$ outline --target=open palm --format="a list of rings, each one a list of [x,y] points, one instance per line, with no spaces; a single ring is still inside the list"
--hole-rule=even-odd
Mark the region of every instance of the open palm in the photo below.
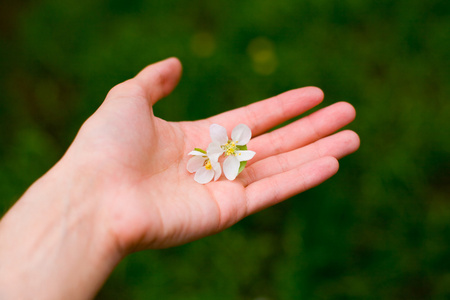
[[[148,248],[163,248],[185,243],[223,230],[250,214],[277,203],[319,184],[337,172],[338,159],[356,150],[359,146],[358,136],[350,130],[333,133],[353,120],[356,113],[351,105],[343,102],[334,104],[272,132],[264,133],[271,128],[308,110],[321,102],[323,98],[322,92],[315,87],[293,90],[260,102],[206,119],[194,122],[167,122],[153,115],[152,104],[169,94],[177,84],[181,73],[181,65],[177,59],[172,58],[149,66],[132,79],[113,88],[100,108],[83,126],[64,159],[74,161],[85,168],[85,173],[101,174],[97,192],[104,222],[110,228],[118,247],[127,252]],[[209,126],[214,123],[224,126],[229,134],[236,124],[245,123],[252,129],[253,137],[247,148],[256,152],[255,157],[249,161],[244,171],[232,182],[223,176],[217,181],[202,185],[194,181],[193,176],[186,169],[188,153],[196,147],[206,148],[210,141]]]

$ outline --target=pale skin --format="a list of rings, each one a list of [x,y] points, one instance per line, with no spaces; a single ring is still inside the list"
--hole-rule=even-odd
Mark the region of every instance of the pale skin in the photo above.
[[[315,112],[279,129],[266,133],[271,128],[308,111],[323,100],[323,93],[319,88],[310,87],[292,90],[271,98],[206,119],[193,122],[167,122],[153,115],[152,106],[175,88],[181,75],[181,64],[177,59],[171,58],[146,67],[134,78],[118,85],[109,92],[103,104],[83,125],[70,148],[56,165],[33,184],[0,221],[0,299],[88,299],[94,297],[115,266],[128,254],[135,251],[176,246],[222,231],[247,216],[320,184],[337,172],[339,159],[357,150],[360,144],[357,134],[349,130],[336,132],[355,118],[355,110],[350,104],[343,102],[336,103]],[[186,169],[188,153],[196,147],[206,148],[210,141],[209,127],[212,122],[224,126],[229,134],[236,124],[245,123],[251,128],[253,135],[247,149],[257,152],[243,172],[233,181],[228,181],[223,175],[218,181],[200,185]]]

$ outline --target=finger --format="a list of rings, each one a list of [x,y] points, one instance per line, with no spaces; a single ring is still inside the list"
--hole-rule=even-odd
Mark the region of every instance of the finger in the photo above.
[[[289,152],[269,157],[263,160],[257,162],[245,168],[240,177],[244,186],[248,185],[259,180],[297,168],[304,164],[318,159],[323,157],[330,156],[339,159],[354,152],[359,148],[360,142],[358,135],[354,132],[350,130],[345,130],[319,140],[306,146]]]
[[[248,149],[256,152],[255,156],[249,163],[249,165],[267,157],[290,151],[309,144],[321,138],[329,135],[353,121],[355,117],[355,109],[349,103],[343,102],[338,102],[313,113],[284,127],[257,137],[249,142]]]
[[[319,88],[313,87],[306,87],[289,91],[263,101],[261,101],[233,110],[217,115],[208,119],[212,123],[216,123],[221,125],[230,130],[238,124],[243,123],[247,124],[251,129],[254,136],[258,135],[285,121],[301,114],[319,104],[323,99],[323,93]]]
[[[278,203],[300,193],[320,184],[332,176],[338,171],[339,164],[335,157],[323,157],[286,172],[274,175],[255,182],[251,184],[245,189],[247,205],[247,215],[251,214]]]
[[[168,59],[149,65],[140,72],[133,78],[122,83],[114,87],[108,94],[107,98],[145,98],[149,104],[153,105],[159,100],[169,95],[176,86],[181,76],[182,68],[180,61],[176,58],[168,58]]]

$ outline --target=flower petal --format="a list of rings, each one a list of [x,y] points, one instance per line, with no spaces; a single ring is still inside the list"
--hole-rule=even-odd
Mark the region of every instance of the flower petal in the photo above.
[[[240,163],[236,157],[234,156],[228,156],[225,160],[223,164],[223,170],[225,175],[227,179],[232,180],[234,180],[238,174]]]
[[[236,157],[238,160],[239,161],[247,161],[253,158],[256,153],[256,152],[248,150],[242,150],[240,151],[236,151]]]
[[[212,169],[209,170],[205,168],[199,168],[194,177],[194,180],[199,183],[204,184],[208,183],[209,182],[213,179],[214,175],[214,170]]]
[[[210,127],[210,136],[213,142],[217,142],[221,145],[223,145],[227,143],[228,142],[228,138],[226,129],[223,127],[217,124],[212,124]]]
[[[217,161],[221,154],[222,155],[224,151],[221,147],[221,145],[217,142],[214,142],[210,143],[207,149],[207,154],[211,161]]]
[[[217,162],[211,161],[211,164],[214,171],[214,181],[217,181],[220,177],[222,173],[221,167],[219,163]]]
[[[206,157],[198,156],[192,156],[194,157],[190,158],[187,164],[187,170],[191,173],[193,173],[200,169],[203,165],[206,159]]]
[[[202,156],[206,156],[206,154],[196,150],[194,150],[188,153],[188,155]]]
[[[247,125],[243,124],[238,124],[233,130],[231,136],[232,140],[237,142],[236,144],[241,146],[246,144],[250,141],[252,134],[250,129]]]

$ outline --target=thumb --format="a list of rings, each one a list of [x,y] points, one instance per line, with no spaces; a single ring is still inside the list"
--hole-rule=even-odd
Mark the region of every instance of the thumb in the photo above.
[[[170,94],[177,85],[182,73],[182,67],[180,62],[177,58],[172,57],[150,65],[145,68],[133,78],[115,86],[108,94],[107,98],[117,98],[135,96],[144,96],[151,106],[159,100]]]
[[[138,73],[134,79],[144,88],[147,97],[152,105],[162,98],[163,98],[170,94],[177,85],[182,73],[182,67],[180,62],[176,57],[172,57],[148,66]]]

